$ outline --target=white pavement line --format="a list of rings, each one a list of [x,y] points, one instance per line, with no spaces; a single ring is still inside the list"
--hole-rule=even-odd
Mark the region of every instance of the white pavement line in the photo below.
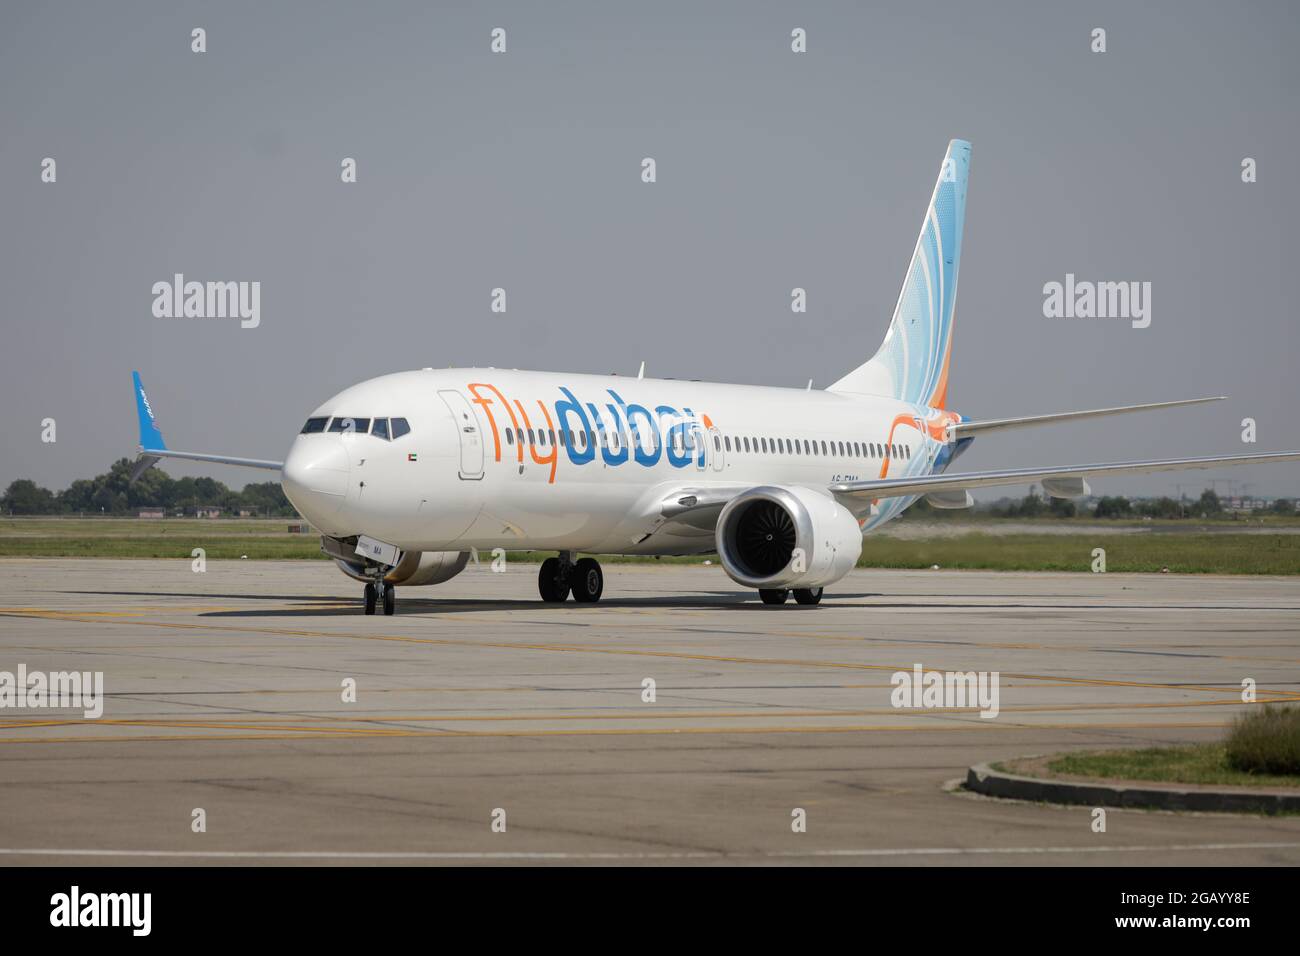
[[[208,851],[103,849],[0,848],[0,856],[27,856],[143,857],[209,859],[346,859],[369,860],[618,860],[837,857],[887,857],[963,855],[1110,853],[1241,850],[1246,849],[1300,849],[1300,842],[1257,842],[1118,846],[880,848],[767,851],[733,853],[722,851],[641,852],[495,851]]]

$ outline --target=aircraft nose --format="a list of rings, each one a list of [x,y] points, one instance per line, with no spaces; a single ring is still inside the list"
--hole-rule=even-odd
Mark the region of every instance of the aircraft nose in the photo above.
[[[342,442],[329,435],[312,435],[295,442],[284,463],[282,471],[282,487],[286,495],[297,510],[310,520],[317,515],[331,515],[339,509],[347,492],[349,460]]]

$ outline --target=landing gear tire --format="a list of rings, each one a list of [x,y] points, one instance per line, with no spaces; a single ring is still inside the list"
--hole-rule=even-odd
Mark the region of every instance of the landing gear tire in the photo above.
[[[557,558],[548,558],[543,561],[539,570],[538,583],[539,593],[545,603],[562,603],[567,599],[570,589],[569,580],[563,575],[564,569],[561,561]]]
[[[789,589],[759,589],[759,594],[763,603],[769,605],[782,605],[787,601],[789,594]]]
[[[595,603],[599,601],[603,591],[603,572],[598,561],[591,558],[584,558],[575,563],[572,579],[572,591],[575,601],[582,603]]]
[[[395,587],[388,586],[384,588],[382,602],[384,615],[391,616],[395,613]]]
[[[376,614],[377,596],[377,587],[372,583],[366,583],[364,590],[364,612],[367,616]]]
[[[795,589],[793,593],[797,603],[801,605],[816,605],[820,603],[823,593],[823,588],[818,587],[810,589]]]

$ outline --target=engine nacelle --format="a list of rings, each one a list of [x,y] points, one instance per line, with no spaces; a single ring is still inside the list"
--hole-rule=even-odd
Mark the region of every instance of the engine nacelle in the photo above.
[[[759,589],[824,587],[844,577],[856,564],[862,549],[862,530],[853,514],[831,497],[806,488],[779,486],[759,486],[737,495],[723,508],[716,526],[716,547],[726,573],[740,585]]]

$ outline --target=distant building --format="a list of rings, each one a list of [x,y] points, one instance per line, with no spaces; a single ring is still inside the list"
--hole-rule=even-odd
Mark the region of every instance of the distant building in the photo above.
[[[146,508],[138,510],[138,518],[145,519],[160,519],[165,517],[165,511],[161,508]]]
[[[215,518],[220,517],[222,513],[222,509],[217,507],[200,507],[196,509],[196,517],[201,518]]]
[[[1223,505],[1227,510],[1247,511],[1264,510],[1272,508],[1274,504],[1273,499],[1244,496],[1230,497],[1224,500]]]

